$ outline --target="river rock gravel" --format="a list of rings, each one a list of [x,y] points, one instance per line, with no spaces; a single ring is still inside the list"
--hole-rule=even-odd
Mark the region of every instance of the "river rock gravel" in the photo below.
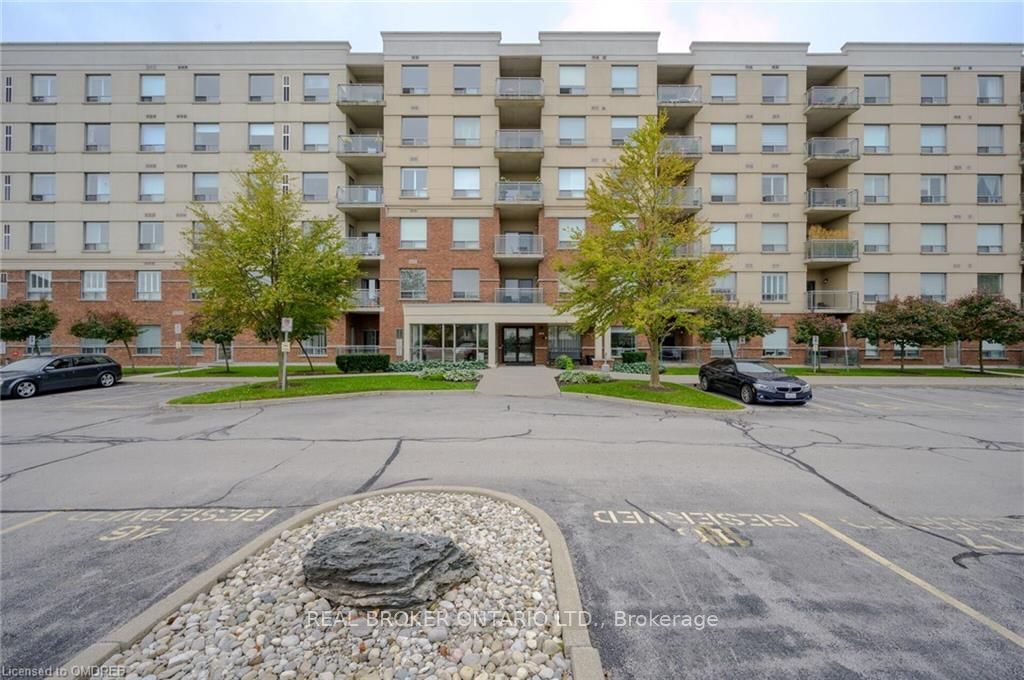
[[[259,680],[309,678],[320,680],[524,680],[571,679],[570,664],[563,653],[549,546],[536,522],[522,508],[486,497],[469,494],[415,492],[369,498],[317,516],[307,525],[282,533],[268,548],[244,561],[215,586],[162,621],[130,649],[109,658],[105,665],[129,680],[220,679]],[[474,557],[478,571],[469,581],[453,588],[433,605],[396,611],[336,607],[304,586],[302,559],[316,539],[340,528],[361,526],[387,530],[445,535]]]

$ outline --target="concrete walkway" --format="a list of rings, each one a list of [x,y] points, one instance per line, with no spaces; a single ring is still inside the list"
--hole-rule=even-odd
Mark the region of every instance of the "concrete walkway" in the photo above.
[[[546,396],[556,396],[560,394],[554,379],[559,371],[541,366],[502,366],[483,371],[483,377],[475,390],[482,394],[504,396],[525,396],[529,397]]]

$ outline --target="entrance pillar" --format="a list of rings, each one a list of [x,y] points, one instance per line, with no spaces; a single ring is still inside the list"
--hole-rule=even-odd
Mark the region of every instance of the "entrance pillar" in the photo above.
[[[492,368],[497,367],[498,355],[498,344],[499,342],[496,330],[497,326],[496,322],[488,322],[488,366]]]

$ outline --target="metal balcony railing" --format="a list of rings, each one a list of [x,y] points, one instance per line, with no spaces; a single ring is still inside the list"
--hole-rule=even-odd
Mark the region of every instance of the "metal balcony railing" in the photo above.
[[[847,290],[818,290],[806,292],[806,304],[809,311],[827,310],[832,311],[857,311],[859,307],[859,292]]]
[[[366,104],[383,104],[384,100],[384,89],[382,84],[339,84],[337,90],[338,102],[343,103]]]
[[[502,150],[520,151],[525,150],[539,150],[543,149],[543,136],[541,130],[533,129],[511,129],[507,130],[498,130],[496,134],[496,140],[495,145],[497,149]]]
[[[380,306],[380,294],[379,290],[359,289],[353,294],[352,303],[357,308],[375,308]]]
[[[685,156],[700,156],[702,153],[701,147],[702,139],[698,136],[683,136],[671,135],[665,137],[661,144],[660,149],[661,153],[672,154],[679,154]]]
[[[695,208],[699,209],[702,205],[702,188],[690,186],[672,188],[670,197],[673,202],[680,207],[685,208]]]
[[[541,182],[521,181],[500,181],[496,183],[496,202],[505,203],[525,203],[540,202],[542,198],[543,187]]]
[[[855,138],[818,137],[809,139],[805,145],[805,153],[807,158],[855,158],[859,157],[859,140]]]
[[[495,302],[500,303],[523,304],[538,304],[542,303],[543,295],[543,289],[539,288],[498,288],[495,292]]]
[[[363,236],[361,237],[347,237],[344,241],[343,249],[346,254],[372,257],[380,255],[380,239],[376,236]]]
[[[542,236],[534,234],[515,234],[511,233],[498,235],[495,239],[495,247],[494,254],[498,256],[511,256],[532,255],[539,256],[543,255],[543,243]]]
[[[838,108],[859,106],[859,88],[855,87],[823,86],[813,86],[805,93],[805,104],[809,107],[833,107]]]
[[[813,239],[805,242],[805,260],[844,260],[855,261],[859,259],[859,241],[855,240],[833,239]]]
[[[383,186],[359,185],[350,185],[348,186],[339,186],[336,193],[337,204],[373,205],[383,203]]]
[[[380,352],[380,345],[338,345],[335,347],[336,355],[363,354],[375,354]]]
[[[702,103],[702,87],[697,85],[663,84],[657,86],[657,92],[658,104],[671,106],[672,105],[698,105]]]
[[[835,209],[848,209],[852,210],[858,208],[858,191],[844,188],[812,188],[807,191],[806,198],[806,204],[808,208]]]
[[[543,79],[535,77],[499,77],[496,81],[496,96],[500,98],[536,98],[543,97]]]
[[[379,155],[383,153],[383,137],[379,135],[339,135],[338,140],[338,154],[344,154]]]

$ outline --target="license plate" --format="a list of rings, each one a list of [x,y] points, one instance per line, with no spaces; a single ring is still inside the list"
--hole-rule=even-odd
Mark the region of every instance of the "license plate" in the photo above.
[[[786,399],[795,399],[797,395],[794,393],[787,393],[784,395]]]

